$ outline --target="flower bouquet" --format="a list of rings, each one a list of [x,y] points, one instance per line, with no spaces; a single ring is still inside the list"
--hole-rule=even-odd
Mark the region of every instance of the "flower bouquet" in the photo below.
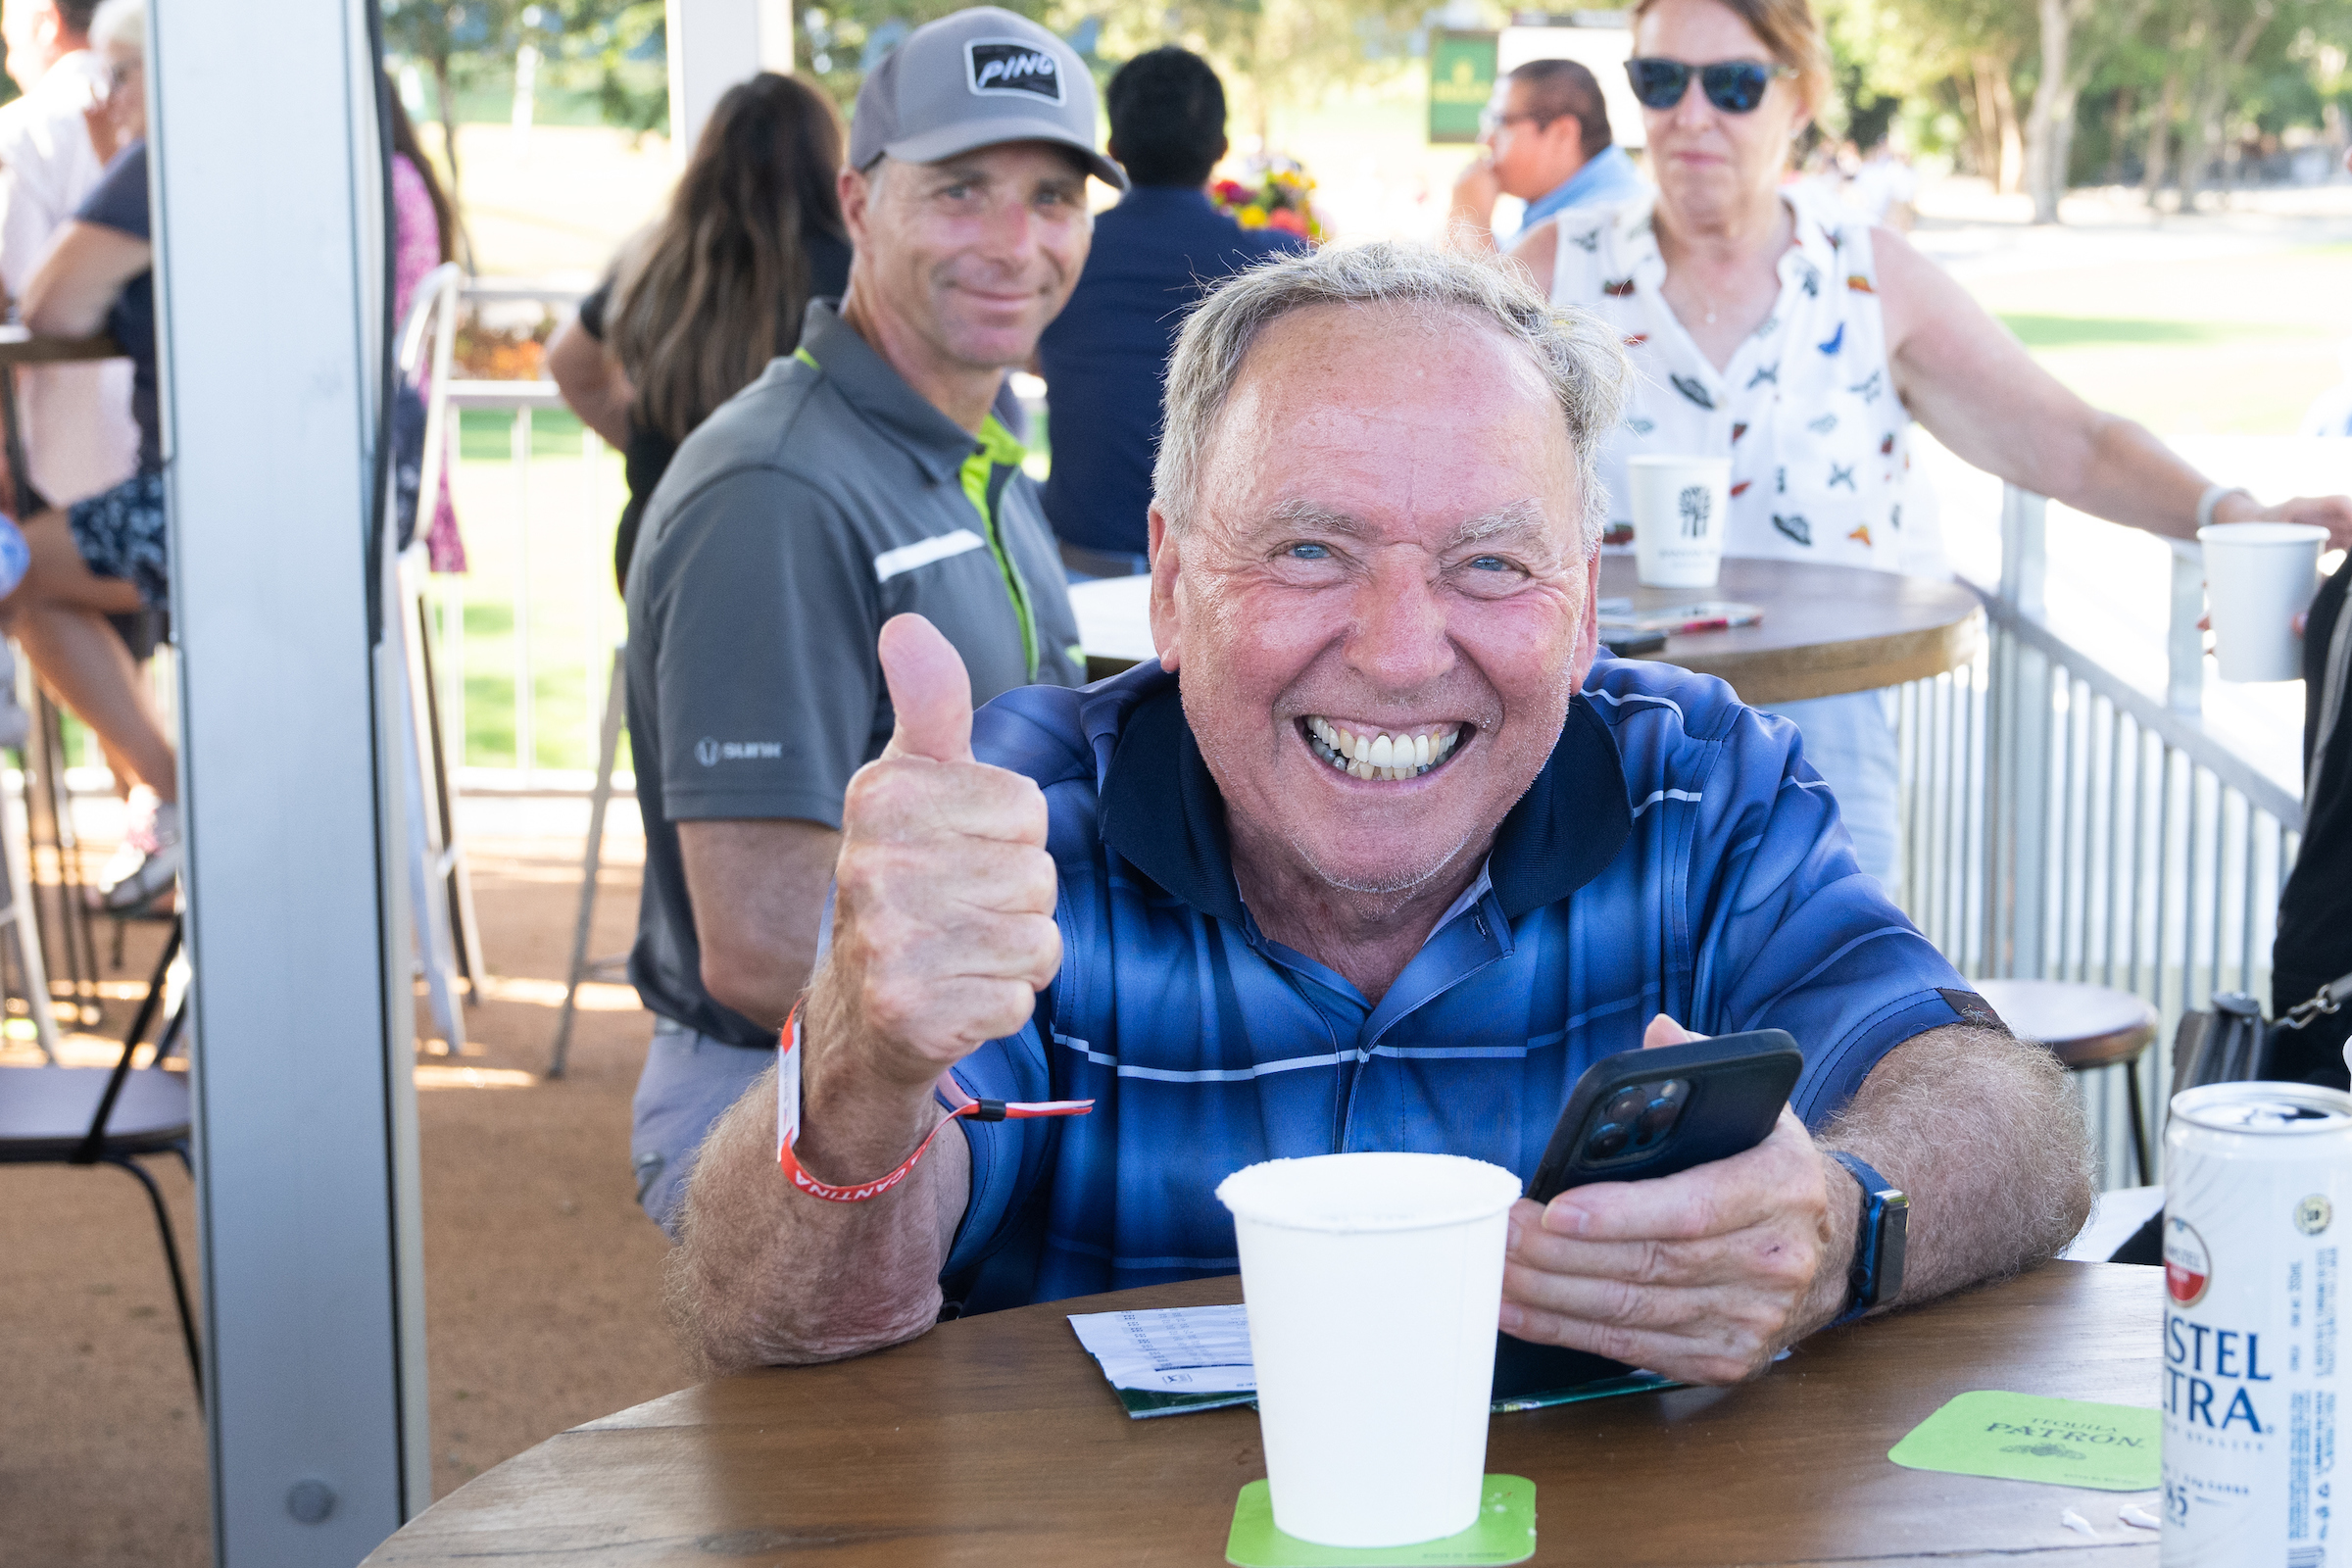
[[[1251,161],[1245,169],[1248,179],[1223,178],[1211,184],[1210,195],[1217,208],[1246,228],[1270,228],[1296,234],[1317,243],[1326,237],[1326,228],[1313,208],[1311,197],[1316,182],[1295,160],[1277,157]]]

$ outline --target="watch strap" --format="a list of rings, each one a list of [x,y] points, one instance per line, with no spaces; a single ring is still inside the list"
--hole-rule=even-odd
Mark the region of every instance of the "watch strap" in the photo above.
[[[1828,1326],[1837,1327],[1852,1322],[1893,1298],[1900,1289],[1901,1253],[1898,1247],[1888,1247],[1888,1226],[1908,1216],[1891,1216],[1891,1210],[1907,1209],[1907,1197],[1859,1156],[1844,1151],[1832,1151],[1829,1155],[1854,1176],[1863,1191],[1854,1251],[1848,1274],[1849,1296],[1847,1307]]]

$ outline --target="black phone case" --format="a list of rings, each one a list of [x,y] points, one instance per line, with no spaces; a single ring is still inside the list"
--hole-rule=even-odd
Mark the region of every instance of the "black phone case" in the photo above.
[[[1776,1028],[1697,1041],[1678,1046],[1622,1053],[1594,1063],[1579,1078],[1527,1192],[1535,1201],[1547,1202],[1561,1192],[1590,1182],[1642,1180],[1669,1175],[1750,1150],[1769,1135],[1802,1069],[1802,1054],[1789,1035]],[[1688,1102],[1661,1144],[1646,1156],[1594,1169],[1578,1156],[1592,1116],[1626,1086],[1677,1078],[1690,1082]],[[1635,1369],[1595,1354],[1523,1341],[1498,1334],[1493,1393],[1496,1399],[1523,1397],[1599,1379],[1623,1376]]]
[[[1789,1034],[1770,1029],[1618,1054],[1594,1063],[1579,1078],[1527,1191],[1533,1200],[1545,1203],[1565,1190],[1593,1181],[1632,1181],[1666,1176],[1746,1151],[1768,1136],[1802,1068],[1802,1056]],[[1689,1101],[1667,1138],[1648,1156],[1592,1170],[1579,1157],[1580,1146],[1593,1113],[1626,1086],[1672,1078],[1690,1081]]]

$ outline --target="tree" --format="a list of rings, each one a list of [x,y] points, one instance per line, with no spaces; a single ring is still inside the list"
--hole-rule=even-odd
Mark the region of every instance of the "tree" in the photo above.
[[[451,203],[457,206],[461,184],[455,101],[455,87],[471,82],[492,58],[512,59],[517,14],[511,0],[385,0],[382,13],[386,51],[423,65],[433,77]]]
[[[2025,128],[2024,163],[2036,224],[2058,222],[2058,204],[2067,186],[2078,108],[2082,88],[2091,80],[2107,53],[2137,30],[2156,0],[2037,0],[2039,30],[2039,71],[2031,113]]]
[[[534,39],[562,81],[593,91],[606,123],[640,132],[666,125],[668,111],[664,0],[541,0]]]
[[[2198,0],[2196,10],[2205,45],[2190,103],[2185,146],[2180,172],[2180,204],[2182,211],[2193,209],[2215,150],[2222,138],[2227,102],[2254,47],[2269,29],[2277,13],[2276,0]]]
[[[1276,110],[1311,107],[1333,90],[1394,73],[1413,47],[1427,0],[1175,0],[1155,15],[1113,18],[1103,30],[1121,57],[1163,43],[1181,43],[1212,61],[1240,102],[1234,107],[1270,150]]]

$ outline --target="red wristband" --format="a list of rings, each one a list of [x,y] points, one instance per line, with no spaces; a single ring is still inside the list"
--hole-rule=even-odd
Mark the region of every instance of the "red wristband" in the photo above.
[[[889,1173],[871,1182],[843,1186],[826,1183],[804,1170],[793,1152],[800,1132],[800,1005],[796,1004],[779,1038],[778,1092],[778,1160],[780,1168],[798,1189],[819,1199],[839,1202],[858,1202],[879,1197],[906,1180],[941,1130],[959,1117],[990,1121],[1088,1114],[1094,1104],[1093,1100],[1027,1102],[971,1099],[950,1072],[942,1072],[939,1082],[943,1094],[962,1100],[924,1138],[913,1152]]]

